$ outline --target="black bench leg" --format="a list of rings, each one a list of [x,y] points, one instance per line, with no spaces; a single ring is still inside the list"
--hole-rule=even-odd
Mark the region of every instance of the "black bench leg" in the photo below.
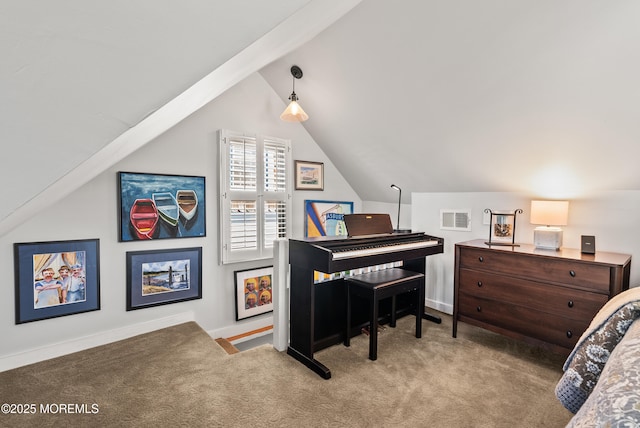
[[[369,359],[373,361],[377,360],[377,356],[378,322],[378,299],[374,296],[371,300],[371,312],[370,310],[371,317],[370,321],[369,342]]]
[[[348,347],[350,346],[351,320],[351,294],[349,288],[349,286],[347,286],[347,291],[346,302],[347,306],[346,317],[346,329],[345,333],[344,346]]]
[[[390,327],[395,328],[396,326],[396,320],[397,316],[396,311],[396,295],[393,295],[391,299],[392,299],[390,321]]]
[[[416,338],[421,338],[422,334],[422,320],[424,316],[424,307],[425,293],[424,284],[423,286],[418,287],[416,291],[417,296],[418,296],[416,304]]]

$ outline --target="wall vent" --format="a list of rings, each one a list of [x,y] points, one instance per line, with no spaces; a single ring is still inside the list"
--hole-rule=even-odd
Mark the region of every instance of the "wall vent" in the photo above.
[[[440,229],[447,230],[471,231],[471,210],[451,209],[442,209],[440,212]]]

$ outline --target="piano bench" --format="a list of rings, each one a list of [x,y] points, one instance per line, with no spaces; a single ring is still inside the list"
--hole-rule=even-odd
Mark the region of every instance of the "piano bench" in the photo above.
[[[416,297],[416,339],[421,337],[422,320],[424,312],[425,288],[425,274],[414,272],[399,268],[390,268],[345,278],[347,285],[347,304],[346,331],[344,345],[350,347],[351,325],[351,296],[358,296],[369,300],[370,310],[369,359],[375,361],[377,357],[377,333],[379,301],[388,297],[392,298],[390,327],[396,327],[396,298],[398,294],[415,291]]]

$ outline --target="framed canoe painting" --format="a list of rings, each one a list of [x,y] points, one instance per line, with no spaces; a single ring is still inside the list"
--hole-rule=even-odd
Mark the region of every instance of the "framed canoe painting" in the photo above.
[[[119,240],[122,242],[140,240],[164,239],[206,236],[205,189],[205,177],[125,172],[118,172],[119,201]]]

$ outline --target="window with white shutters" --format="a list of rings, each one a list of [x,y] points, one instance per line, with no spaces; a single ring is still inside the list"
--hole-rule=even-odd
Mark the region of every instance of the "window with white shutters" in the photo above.
[[[228,263],[272,257],[273,241],[278,238],[287,238],[289,226],[288,215],[290,211],[290,180],[289,173],[291,162],[290,141],[269,137],[248,135],[222,130],[219,134],[220,156],[220,210],[221,262]]]

